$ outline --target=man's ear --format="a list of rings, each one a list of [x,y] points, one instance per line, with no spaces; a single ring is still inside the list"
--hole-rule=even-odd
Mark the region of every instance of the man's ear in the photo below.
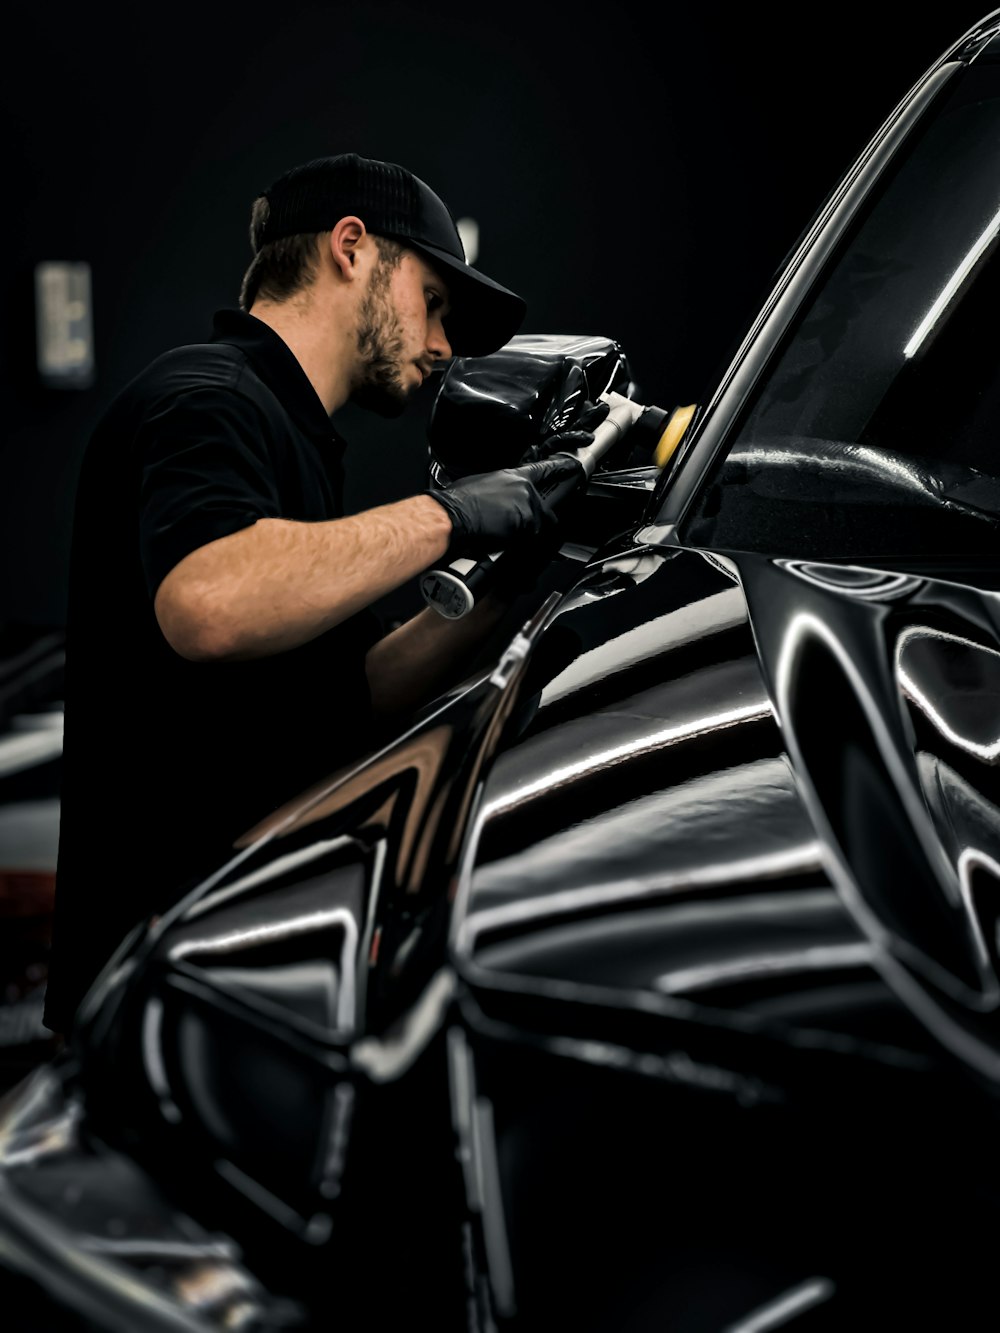
[[[347,216],[340,219],[331,231],[329,237],[329,251],[334,265],[346,280],[351,281],[358,271],[359,246],[363,246],[364,238],[368,235],[364,224],[357,216]]]

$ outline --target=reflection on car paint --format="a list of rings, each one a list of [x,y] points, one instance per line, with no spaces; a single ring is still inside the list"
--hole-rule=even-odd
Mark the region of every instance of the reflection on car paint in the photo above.
[[[993,348],[960,340],[994,279],[995,141],[962,140],[963,162],[987,162],[962,198],[945,189],[927,266],[911,187],[949,169],[954,127],[995,123],[999,14],[944,53],[878,133],[816,219],[726,376],[656,484],[630,457],[597,478],[559,563],[560,589],[538,601],[498,658],[430,706],[387,742],[247,832],[231,860],[168,915],[129,936],[91,994],[72,1046],[0,1105],[0,1259],[41,1293],[58,1274],[57,1307],[104,1326],[188,1331],[390,1326],[418,1317],[479,1333],[772,1327],[814,1315],[835,1327],[966,1326],[993,1304],[992,1248],[1000,1191],[989,1164],[1000,1086],[998,485],[988,457]],[[540,338],[513,346],[489,386],[454,371],[436,423],[437,466],[454,468],[471,399],[502,419],[512,401],[535,437],[568,416],[594,376],[623,388],[628,366],[612,339]],[[947,369],[984,391],[927,402]],[[905,246],[895,252],[894,215],[906,221]],[[978,236],[981,263],[958,262]]]

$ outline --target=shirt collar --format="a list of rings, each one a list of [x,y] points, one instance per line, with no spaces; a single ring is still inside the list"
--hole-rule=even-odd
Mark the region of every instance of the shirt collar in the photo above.
[[[327,445],[332,443],[342,448],[344,442],[335,431],[328,413],[295,355],[281,337],[264,322],[241,310],[226,308],[215,312],[211,341],[228,343],[239,347],[245,352],[262,380],[272,389],[296,424],[309,437]]]

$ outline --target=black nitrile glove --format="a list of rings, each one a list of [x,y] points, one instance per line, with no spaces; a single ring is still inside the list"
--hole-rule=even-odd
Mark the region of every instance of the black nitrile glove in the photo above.
[[[539,535],[528,535],[517,538],[505,548],[494,565],[490,585],[495,594],[505,601],[511,601],[532,590],[557,554],[563,539],[557,527],[550,526]],[[606,401],[585,402],[574,418],[572,427],[552,433],[528,449],[521,457],[521,465],[551,457],[557,453],[572,453],[593,443],[596,429],[609,413],[611,407]]]
[[[570,427],[549,435],[526,450],[519,461],[522,465],[549,457],[558,452],[574,452],[593,443],[596,430],[610,412],[610,404],[599,399],[584,404],[575,416]]]
[[[461,478],[447,487],[426,491],[446,509],[453,524],[453,534],[446,556],[448,561],[461,557],[476,559],[505,548],[513,542],[548,531],[557,521],[555,507],[583,483],[586,475],[582,463],[564,452],[525,465]]]

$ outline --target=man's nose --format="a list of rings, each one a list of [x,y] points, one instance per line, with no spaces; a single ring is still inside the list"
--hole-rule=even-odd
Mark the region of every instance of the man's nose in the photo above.
[[[438,323],[431,328],[428,340],[428,350],[433,353],[436,359],[449,359],[452,354],[451,346],[442,324]]]

